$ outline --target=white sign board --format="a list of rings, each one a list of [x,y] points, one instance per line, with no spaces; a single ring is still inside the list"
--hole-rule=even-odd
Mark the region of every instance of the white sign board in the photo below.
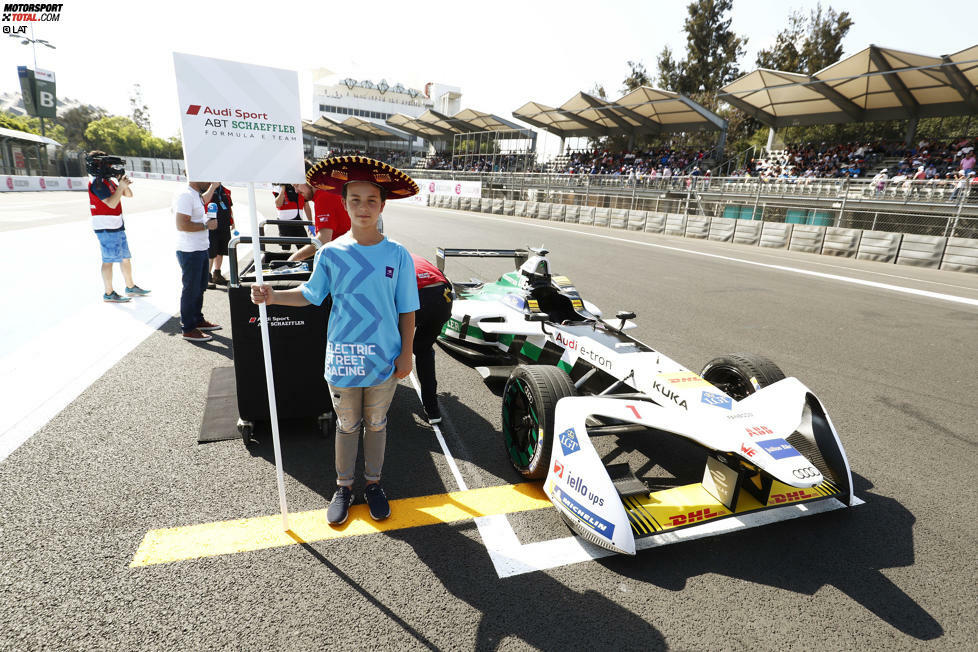
[[[174,64],[180,108],[183,145],[188,177],[194,181],[259,182],[301,182],[304,178],[303,148],[297,72],[174,52]]]
[[[419,187],[419,193],[408,200],[414,203],[428,205],[428,195],[445,195],[474,198],[482,197],[482,181],[432,180],[428,179],[414,178]]]

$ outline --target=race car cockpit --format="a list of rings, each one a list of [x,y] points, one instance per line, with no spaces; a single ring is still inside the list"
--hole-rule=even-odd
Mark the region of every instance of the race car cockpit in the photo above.
[[[567,277],[551,275],[549,261],[546,257],[549,252],[544,249],[530,249],[535,254],[526,260],[519,268],[521,286],[526,292],[527,304],[532,312],[546,313],[551,321],[564,324],[585,321],[594,318],[581,313],[584,309],[581,299]]]

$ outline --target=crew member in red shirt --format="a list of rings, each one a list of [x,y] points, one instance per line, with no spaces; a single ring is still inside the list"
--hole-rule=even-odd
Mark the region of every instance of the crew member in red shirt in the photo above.
[[[437,399],[437,387],[433,344],[451,315],[453,295],[451,284],[440,270],[425,258],[412,254],[415,267],[420,306],[415,315],[415,332],[413,340],[413,350],[415,357],[415,365],[421,390],[422,402],[428,421],[433,424],[439,423],[442,419]]]
[[[340,196],[320,189],[313,190],[309,185],[297,183],[296,188],[305,199],[313,201],[315,209],[314,214],[315,237],[324,245],[348,232],[351,227],[351,220],[346,211]],[[316,250],[314,244],[306,245],[290,256],[289,260],[295,261],[302,260],[313,256]],[[312,165],[307,163],[307,169]]]

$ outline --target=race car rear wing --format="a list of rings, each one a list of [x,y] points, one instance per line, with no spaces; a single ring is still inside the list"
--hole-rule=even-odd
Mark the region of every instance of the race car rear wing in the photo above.
[[[438,247],[436,250],[436,265],[440,271],[444,272],[445,264],[445,259],[449,257],[472,257],[495,258],[513,258],[517,268],[528,260],[530,252],[524,249],[472,249],[450,248]]]

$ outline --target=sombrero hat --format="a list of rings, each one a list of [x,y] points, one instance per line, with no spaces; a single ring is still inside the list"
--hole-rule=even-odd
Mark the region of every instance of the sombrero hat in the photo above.
[[[399,199],[409,197],[419,192],[418,185],[409,177],[399,170],[385,163],[361,156],[340,156],[321,160],[313,165],[306,173],[306,181],[310,186],[336,194],[341,194],[344,186],[352,182],[368,182],[384,189],[388,199]]]

